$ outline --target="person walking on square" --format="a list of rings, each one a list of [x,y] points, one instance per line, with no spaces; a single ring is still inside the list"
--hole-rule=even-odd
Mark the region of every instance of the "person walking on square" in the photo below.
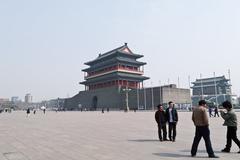
[[[222,152],[226,152],[229,153],[232,145],[232,140],[236,143],[239,149],[238,153],[240,153],[240,142],[238,138],[237,137],[237,117],[234,111],[233,111],[231,102],[227,101],[226,101],[222,103],[223,108],[227,110],[227,112],[225,112],[222,110],[220,110],[221,117],[225,120],[223,125],[226,126],[227,126],[227,143],[225,147],[222,151]]]
[[[167,140],[166,136],[167,138],[166,123],[166,115],[164,110],[163,109],[162,103],[161,105],[160,103],[157,107],[158,109],[155,113],[155,119],[158,125],[158,132],[159,140],[162,141],[167,141]],[[162,137],[162,133],[163,131],[163,135]]]
[[[218,109],[217,105],[214,110],[214,117],[218,116],[219,117]]]
[[[213,116],[212,113],[212,108],[210,107],[208,107],[209,115],[209,117]]]
[[[168,132],[169,140],[175,142],[176,138],[176,127],[178,120],[178,115],[177,111],[174,107],[174,104],[171,100],[168,104],[169,106],[166,110],[166,119],[168,123]]]
[[[212,147],[210,137],[209,122],[206,109],[207,105],[205,100],[200,100],[199,102],[199,106],[193,109],[192,118],[193,121],[196,128],[195,132],[195,136],[193,142],[191,150],[191,156],[194,157],[196,156],[198,145],[202,137],[204,138],[206,148],[209,158],[219,158],[219,157],[215,155],[213,150]]]
[[[30,113],[30,108],[27,108],[26,114],[27,112],[27,117],[29,117]]]

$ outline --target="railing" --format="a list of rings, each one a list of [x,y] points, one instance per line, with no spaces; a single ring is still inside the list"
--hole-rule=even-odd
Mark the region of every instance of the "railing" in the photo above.
[[[140,69],[135,70],[137,69],[131,69],[124,67],[115,67],[117,68],[109,69],[104,71],[98,72],[94,74],[89,74],[86,76],[83,77],[86,79],[102,75],[106,74],[111,73],[114,71],[125,71],[132,72],[138,74],[143,74],[143,71],[138,70]]]

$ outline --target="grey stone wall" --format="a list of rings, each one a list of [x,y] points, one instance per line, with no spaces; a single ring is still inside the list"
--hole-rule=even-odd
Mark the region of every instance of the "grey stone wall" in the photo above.
[[[143,109],[152,110],[160,103],[167,104],[170,100],[177,104],[191,104],[190,91],[189,89],[173,88],[161,87],[157,87],[141,89],[137,90],[138,89],[130,89],[126,90],[126,88],[114,87],[108,87],[110,88],[99,89],[87,91],[82,91],[78,94],[71,98],[65,100],[65,109],[72,110],[79,109],[79,104],[81,104],[82,108],[93,109],[94,111],[94,106],[93,102],[95,97],[97,97],[97,104],[96,109],[99,110],[103,108],[110,108],[116,110],[122,109],[120,110],[126,109],[127,103],[127,93],[128,95],[128,105],[130,109]]]
[[[149,88],[141,89],[138,91],[139,97],[139,108],[144,109],[145,109],[145,102],[146,104],[146,109],[149,110],[154,109],[157,105],[161,103],[165,105],[170,101],[172,101],[177,104],[191,104],[191,100],[190,91],[189,89],[176,88],[156,87],[152,87],[154,88]],[[129,100],[129,104],[130,108],[136,108],[138,107],[137,92],[136,90],[132,90],[134,91],[130,91]]]
[[[123,105],[123,101],[121,95],[121,90],[117,87],[110,87],[112,88],[98,89],[96,90],[80,91],[79,94],[78,94],[73,97],[66,100],[65,104],[65,108],[69,109],[67,110],[79,109],[80,105],[83,107],[81,108],[94,109],[94,97],[96,97],[96,109],[98,110],[104,108],[121,109]]]

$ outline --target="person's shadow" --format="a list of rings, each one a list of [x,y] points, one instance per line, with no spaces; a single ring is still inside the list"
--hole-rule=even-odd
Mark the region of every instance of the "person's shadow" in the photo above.
[[[131,139],[133,140],[129,140],[127,141],[138,142],[161,142],[159,140],[155,139]]]
[[[170,158],[170,157],[173,158],[182,158],[182,159],[186,158],[190,158],[192,156],[184,154],[170,153],[153,153],[153,155],[154,155],[167,158],[167,157]],[[201,158],[203,158],[202,156]]]
[[[166,152],[160,153],[153,153],[153,155],[154,155],[167,158],[167,157],[170,158],[192,158],[190,154],[192,152],[189,150],[181,150],[179,151],[184,153],[183,154],[179,153],[164,153]],[[208,158],[208,156],[206,150],[199,150],[196,152],[201,153],[206,153],[205,157],[204,155],[198,155],[195,157],[193,158]],[[217,152],[215,151],[215,153],[221,153],[217,151]]]
[[[188,158],[192,158],[194,157],[191,157],[191,150],[189,149],[183,149],[185,150],[180,150],[176,151],[181,153],[173,153],[175,152],[169,153],[164,152],[158,153],[152,153],[153,155],[158,156],[164,158],[164,157],[167,158],[179,158],[183,159]],[[151,142],[156,142],[160,143],[161,142],[157,139],[130,139],[127,141],[131,142],[135,142],[144,143],[149,142],[153,143]],[[199,154],[195,157],[194,158],[208,158],[208,155],[206,150],[199,150],[196,152],[201,154],[199,156]],[[213,151],[216,153],[222,153],[219,151]]]

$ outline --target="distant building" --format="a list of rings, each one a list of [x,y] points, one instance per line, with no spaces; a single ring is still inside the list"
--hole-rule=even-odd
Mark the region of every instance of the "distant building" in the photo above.
[[[32,103],[32,95],[29,93],[25,95],[25,103]]]
[[[48,108],[48,109],[57,110],[63,110],[64,108],[64,103],[65,99],[61,98],[56,98],[58,99],[52,99],[47,101],[43,101],[41,104],[41,106],[44,106]]]
[[[220,105],[223,101],[227,100],[231,101],[232,99],[231,89],[231,85],[229,82],[230,80],[226,78],[224,77],[226,76],[222,76],[218,77],[214,77],[201,79],[196,79],[196,81],[191,83],[194,85],[190,88],[192,88],[192,102],[195,107],[197,105],[199,100],[202,99],[212,102],[216,105]]]
[[[85,85],[85,91],[81,91],[76,95],[71,98],[66,99],[64,103],[65,109],[70,110],[82,109],[93,110],[100,110],[103,108],[110,108],[114,110],[143,109],[154,109],[155,106],[160,103],[166,103],[171,100],[177,103],[179,102],[179,106],[191,103],[190,94],[190,89],[179,89],[174,85],[165,86],[149,88],[144,88],[143,81],[150,78],[143,76],[144,72],[144,68],[143,66],[147,64],[144,62],[136,61],[140,58],[144,56],[133,53],[126,43],[120,47],[103,54],[99,54],[99,55],[96,59],[86,63],[85,64],[89,66],[88,68],[81,70],[85,72],[85,81],[79,83]]]
[[[237,96],[238,95],[232,95],[232,102],[235,108],[238,107],[239,107],[239,100]]]
[[[19,101],[19,97],[15,96],[14,96],[12,97],[11,98],[11,102],[15,103]]]
[[[7,98],[0,98],[0,103],[4,103],[9,102],[9,99]]]
[[[155,109],[156,106],[161,103],[166,108],[168,104],[169,101],[173,101],[175,103],[175,107],[178,109],[187,109],[191,108],[191,101],[190,90],[188,89],[183,88],[179,88],[174,84],[169,84],[171,85],[158,86],[145,88],[141,88],[138,90],[131,90],[129,93],[129,105],[133,107],[138,106],[137,108],[143,110],[151,110]]]

